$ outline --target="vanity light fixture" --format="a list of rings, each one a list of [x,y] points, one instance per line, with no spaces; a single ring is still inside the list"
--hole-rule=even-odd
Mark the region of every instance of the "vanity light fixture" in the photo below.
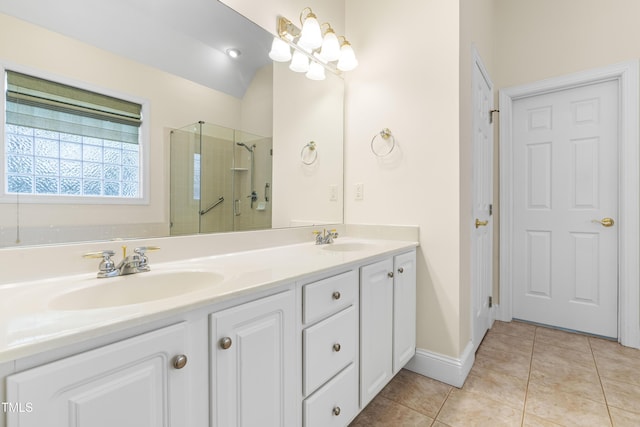
[[[279,62],[286,62],[291,61],[289,68],[296,72],[304,72],[309,79],[316,80],[325,80],[325,68],[337,74],[355,69],[358,64],[353,48],[343,35],[338,37],[329,23],[318,24],[317,16],[307,6],[300,15],[301,29],[296,26],[286,18],[279,16],[277,23],[277,35],[273,40],[269,57],[273,60]]]

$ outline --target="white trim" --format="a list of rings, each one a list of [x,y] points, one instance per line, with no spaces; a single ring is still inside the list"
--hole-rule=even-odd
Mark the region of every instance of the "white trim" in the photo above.
[[[139,130],[140,138],[139,149],[141,173],[139,189],[141,193],[140,197],[135,198],[90,196],[43,195],[19,195],[20,203],[52,204],[119,205],[148,205],[150,201],[150,157],[151,153],[150,130],[150,101],[148,100],[67,77],[0,59],[0,89],[2,93],[0,97],[0,136],[2,137],[0,149],[0,187],[0,203],[16,203],[16,194],[5,194],[4,179],[5,149],[4,145],[6,140],[5,129],[5,110],[6,100],[5,75],[6,69],[48,80],[57,82],[89,91],[98,93],[136,103],[141,105],[142,122]]]
[[[618,340],[621,344],[631,347],[640,348],[640,269],[638,261],[640,257],[640,192],[639,107],[639,62],[635,60],[605,67],[500,90],[500,203],[500,305],[496,313],[499,320],[508,321],[512,320],[512,269],[511,265],[513,200],[512,195],[512,114],[513,102],[519,99],[596,83],[603,81],[617,80],[619,84],[620,115],[619,124],[620,145],[619,168],[619,278]]]
[[[417,373],[440,381],[458,388],[462,387],[472,367],[475,360],[475,354],[473,350],[473,344],[470,340],[462,354],[460,359],[458,359],[421,349],[416,349],[416,354],[408,363],[405,368]]]

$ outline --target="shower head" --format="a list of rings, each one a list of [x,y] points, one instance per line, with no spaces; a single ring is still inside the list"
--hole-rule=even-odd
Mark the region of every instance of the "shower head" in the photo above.
[[[242,146],[250,152],[253,152],[253,149],[257,146],[254,144],[250,147],[244,143],[239,142],[235,143],[239,146]]]

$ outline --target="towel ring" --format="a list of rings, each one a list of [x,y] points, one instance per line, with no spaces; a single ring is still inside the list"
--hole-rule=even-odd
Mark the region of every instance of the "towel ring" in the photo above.
[[[383,157],[389,154],[394,150],[395,146],[395,138],[392,133],[388,128],[384,128],[377,134],[372,138],[371,143],[371,150],[375,155],[379,157]],[[387,150],[383,150],[384,146],[390,146]],[[385,144],[376,143],[376,141],[380,141]],[[379,147],[375,147],[375,145],[379,145]]]
[[[315,141],[311,141],[303,147],[301,151],[301,161],[306,165],[310,165],[316,161],[318,153]],[[310,157],[310,160],[304,160],[309,157]]]

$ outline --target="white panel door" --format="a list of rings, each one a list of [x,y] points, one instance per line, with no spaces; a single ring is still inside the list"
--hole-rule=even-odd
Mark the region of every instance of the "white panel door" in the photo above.
[[[617,81],[609,81],[516,100],[513,105],[513,231],[513,266],[514,272],[513,317],[520,319],[611,337],[617,337],[617,291],[618,236],[616,223],[618,200],[617,166],[618,158],[618,108]],[[613,225],[607,224],[608,218],[615,220]]]
[[[493,103],[493,94],[492,85],[477,55],[474,59],[474,66],[472,78],[473,94],[473,224],[471,224],[472,234],[472,304],[473,342],[475,350],[479,346],[492,321],[489,301],[492,291],[493,241],[493,223],[492,216],[493,190],[493,126],[491,122],[491,111]]]

